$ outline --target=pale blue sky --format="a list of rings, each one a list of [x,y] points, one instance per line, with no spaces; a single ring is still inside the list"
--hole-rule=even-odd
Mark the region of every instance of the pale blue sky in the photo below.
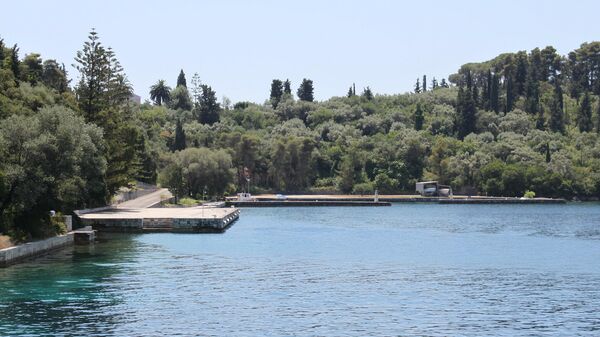
[[[180,69],[184,68],[189,82],[193,73],[198,72],[203,82],[212,86],[219,97],[226,96],[234,101],[249,100],[261,103],[268,97],[271,79],[291,79],[294,91],[304,76],[314,81],[316,99],[323,100],[335,95],[344,95],[352,82],[356,82],[357,90],[369,85],[376,93],[392,94],[411,90],[417,77],[427,74],[429,79],[446,77],[464,63],[489,59],[500,53],[553,45],[563,54],[577,47],[584,41],[600,40],[600,4],[594,1],[415,1],[255,1],[106,1],[12,1],[1,4],[0,36],[9,44],[18,43],[22,53],[39,52],[45,58],[54,58],[66,64],[72,77],[76,72],[71,66],[76,51],[80,49],[90,29],[95,27],[105,45],[113,47],[138,95],[147,98],[149,86],[163,78],[173,87]]]

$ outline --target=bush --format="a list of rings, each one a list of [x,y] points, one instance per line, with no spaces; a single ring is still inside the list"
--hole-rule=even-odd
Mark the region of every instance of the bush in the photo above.
[[[61,235],[66,233],[67,231],[66,223],[65,223],[63,215],[59,212],[55,216],[51,216],[50,219],[50,235]]]
[[[373,183],[371,182],[365,182],[363,183],[355,184],[352,190],[352,194],[362,194],[360,195],[369,194],[373,194],[374,192],[375,187]]]
[[[527,190],[524,194],[524,198],[526,198],[530,199],[535,198],[535,192]]]

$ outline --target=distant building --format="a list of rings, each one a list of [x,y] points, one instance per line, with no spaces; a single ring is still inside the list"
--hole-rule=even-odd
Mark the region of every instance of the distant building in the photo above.
[[[447,197],[453,195],[452,188],[446,185],[441,185],[436,181],[429,181],[425,182],[416,182],[416,192],[423,196],[442,196]]]
[[[133,93],[132,93],[128,100],[131,102],[134,102],[138,104],[141,104],[141,97]]]

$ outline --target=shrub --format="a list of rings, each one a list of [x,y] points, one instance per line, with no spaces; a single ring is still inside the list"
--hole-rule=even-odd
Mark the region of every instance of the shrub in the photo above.
[[[535,192],[527,190],[524,194],[524,198],[528,198],[530,199],[535,198]]]

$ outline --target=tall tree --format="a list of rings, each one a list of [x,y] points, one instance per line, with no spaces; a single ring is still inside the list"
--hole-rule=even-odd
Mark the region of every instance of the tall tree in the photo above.
[[[352,88],[352,86],[350,86],[347,94],[347,97],[353,97],[354,95]]]
[[[179,110],[189,111],[193,109],[193,104],[187,87],[181,85],[173,89],[170,94],[169,105],[172,109]]]
[[[164,80],[159,80],[156,84],[152,85],[150,89],[150,97],[156,105],[161,106],[163,102],[165,103],[169,103],[171,99],[171,88],[166,84]]]
[[[181,69],[177,79],[177,82],[176,87],[181,86],[186,87],[187,89],[187,84],[185,74],[183,70],[184,69]]]
[[[314,100],[313,91],[314,93],[313,82],[313,81],[309,79],[304,78],[300,86],[297,91],[297,94],[300,100],[304,101],[313,102]]]
[[[186,147],[186,137],[180,118],[177,118],[176,124],[175,135],[175,139],[173,145],[173,151],[180,151],[185,149]]]
[[[421,93],[421,87],[419,78],[417,78],[414,88],[414,92],[417,93]]]
[[[500,87],[499,78],[498,74],[494,73],[492,76],[492,80],[490,92],[490,109],[496,113],[500,112],[500,97],[499,93]]]
[[[542,105],[541,104],[537,114],[536,125],[536,129],[543,131],[545,130],[546,121],[545,117],[545,113],[544,109]]]
[[[10,67],[16,81],[20,79],[21,78],[20,69],[20,65],[18,53],[20,51],[16,43],[10,51],[9,59]]]
[[[291,87],[291,83],[289,79],[286,79],[285,83],[284,81],[284,88],[283,90],[285,95],[291,95],[292,93]]]
[[[270,100],[273,108],[276,109],[281,100],[284,93],[283,90],[283,83],[281,80],[277,79],[273,79],[272,81],[270,95]]]
[[[60,65],[54,60],[49,59],[43,62],[42,81],[45,85],[56,90],[60,93],[67,91],[69,83],[64,65]]]
[[[424,92],[428,91],[427,90],[427,80],[426,75],[423,75],[422,90]]]
[[[362,96],[367,100],[373,100],[374,97],[372,92],[370,88],[370,87],[367,86],[367,87],[363,89],[363,91]]]
[[[577,124],[580,132],[588,132],[592,131],[593,127],[592,116],[592,109],[589,92],[586,91],[583,97],[579,106],[577,117]]]
[[[559,81],[555,80],[554,91],[552,100],[551,105],[551,113],[549,123],[549,129],[554,132],[565,133],[565,124],[563,98],[563,94],[561,86]]]
[[[432,90],[434,90],[438,88],[438,86],[439,86],[437,81],[435,77],[433,77],[431,84]]]
[[[415,122],[414,127],[416,131],[422,130],[424,121],[424,117],[422,108],[420,103],[417,103],[416,109],[414,114],[415,116]]]
[[[219,114],[220,110],[220,106],[217,101],[216,94],[209,85],[201,85],[202,93],[199,105],[198,118],[200,123],[212,125],[213,124],[219,122],[220,118]]]
[[[459,88],[457,100],[457,133],[459,139],[464,139],[464,137],[476,130],[476,116],[477,110],[473,99],[472,92],[468,87],[464,89],[461,85]]]
[[[449,85],[446,80],[447,79],[443,78],[442,79],[440,83],[440,87],[444,88],[448,88],[449,86]]]

